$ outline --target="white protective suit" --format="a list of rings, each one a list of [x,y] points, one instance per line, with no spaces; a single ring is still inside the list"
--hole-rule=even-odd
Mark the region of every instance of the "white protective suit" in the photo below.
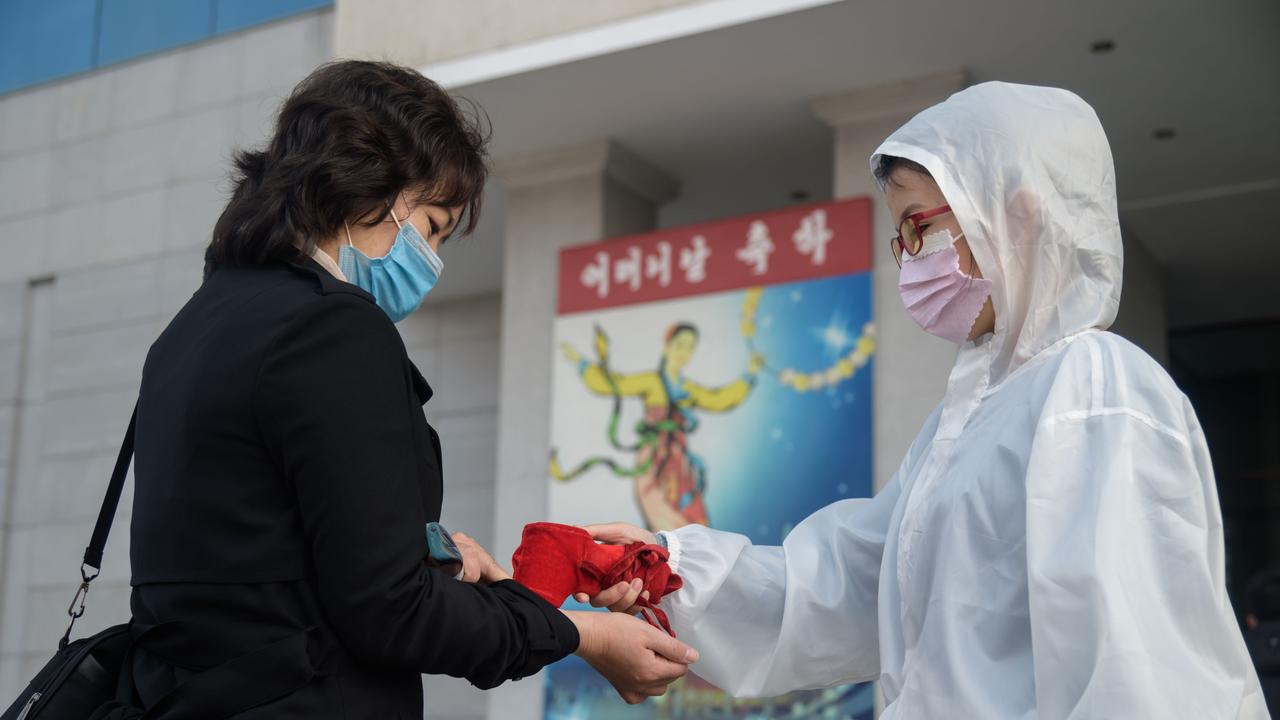
[[[746,537],[692,525],[666,535],[685,588],[662,601],[680,637],[702,652],[693,671],[736,696],[764,696],[855,681],[880,680],[888,719],[1158,719],[1267,718],[1260,688],[1225,591],[1223,531],[1207,443],[1191,406],[1159,364],[1127,341],[1106,331],[1116,315],[1121,289],[1122,251],[1112,156],[1098,117],[1081,98],[1062,90],[990,82],[964,90],[913,118],[880,146],[876,153],[908,158],[927,168],[948,200],[985,277],[994,282],[995,333],[961,348],[942,403],[927,420],[891,481],[875,498],[840,501],[808,517],[777,547],[752,546]]]

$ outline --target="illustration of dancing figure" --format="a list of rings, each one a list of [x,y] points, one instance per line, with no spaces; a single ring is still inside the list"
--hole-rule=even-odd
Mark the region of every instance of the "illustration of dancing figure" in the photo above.
[[[753,390],[764,359],[753,353],[743,374],[737,380],[714,388],[686,378],[684,372],[696,349],[701,334],[695,325],[678,322],[665,333],[663,351],[656,370],[628,374],[616,372],[609,366],[609,339],[600,326],[595,329],[596,362],[589,361],[567,343],[561,346],[565,358],[576,367],[584,386],[594,394],[613,397],[614,405],[608,428],[609,441],[616,450],[634,453],[635,466],[627,468],[607,456],[590,457],[568,473],[562,470],[555,449],[551,450],[550,475],[560,481],[569,481],[597,466],[606,466],[618,477],[634,479],[636,499],[648,528],[657,531],[677,528],[690,523],[710,524],[704,496],[707,488],[707,467],[701,458],[689,448],[690,435],[699,427],[697,411],[723,413],[741,405]],[[624,444],[617,435],[623,397],[640,397],[644,406],[644,418],[635,426],[636,442]]]

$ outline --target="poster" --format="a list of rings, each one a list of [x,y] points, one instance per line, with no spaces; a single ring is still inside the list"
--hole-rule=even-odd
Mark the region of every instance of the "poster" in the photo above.
[[[560,254],[548,474],[550,520],[577,525],[620,520],[662,531],[695,522],[746,535],[759,544],[779,544],[798,521],[836,500],[872,495],[871,378],[876,333],[872,322],[868,200],[862,198],[800,206],[565,249]],[[630,707],[581,660],[573,656],[547,670],[547,720],[649,718],[871,718],[871,684],[796,693],[767,700],[735,701],[701,679],[692,676],[672,686],[667,696]]]

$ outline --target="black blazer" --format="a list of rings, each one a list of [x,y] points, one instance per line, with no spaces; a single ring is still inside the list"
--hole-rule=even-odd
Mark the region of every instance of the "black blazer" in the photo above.
[[[138,696],[145,706],[190,676],[259,647],[309,628],[309,661],[317,676],[297,692],[237,716],[245,718],[421,718],[421,673],[454,675],[485,689],[528,675],[576,650],[579,635],[566,616],[511,580],[486,587],[459,582],[426,564],[424,524],[440,518],[442,491],[440,444],[422,409],[432,391],[409,359],[396,328],[363,289],[338,281],[309,259],[277,266],[221,269],[212,273],[151,347],[144,369],[138,413],[131,546],[133,615],[139,623],[180,622],[180,640],[137,655],[133,665]]]

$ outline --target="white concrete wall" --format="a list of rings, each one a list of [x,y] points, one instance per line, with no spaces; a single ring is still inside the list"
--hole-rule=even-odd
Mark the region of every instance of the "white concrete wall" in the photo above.
[[[605,2],[583,2],[579,0],[465,0],[336,0],[337,26],[335,53],[341,57],[388,59],[417,67],[427,64],[584,29],[671,7],[693,3],[698,0],[609,0]]]
[[[136,394],[142,363],[151,341],[201,281],[203,248],[224,202],[231,147],[261,142],[282,95],[331,52],[332,11],[321,11],[0,97],[0,521],[0,698],[10,698],[52,653],[78,580],[77,569]],[[85,634],[128,618],[128,520],[131,492],[126,490],[100,579],[93,585],[88,612],[76,628]],[[473,427],[493,435],[494,419],[459,412],[442,420],[442,435],[468,437]],[[470,449],[470,460],[489,451]],[[457,463],[465,468],[467,449]]]

